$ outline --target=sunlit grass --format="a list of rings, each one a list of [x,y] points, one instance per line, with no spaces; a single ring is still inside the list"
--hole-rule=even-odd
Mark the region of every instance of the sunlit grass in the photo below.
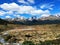
[[[0,32],[2,29],[3,34],[7,31],[8,31],[8,35],[12,37],[10,38],[9,39],[7,35],[5,39],[9,42],[11,42],[12,41],[13,43],[16,38],[16,42],[20,43],[21,42],[27,41],[31,41],[35,43],[39,43],[39,41],[43,41],[42,42],[49,40],[52,41],[50,40],[55,40],[60,38],[60,24],[52,24],[38,25],[19,25],[11,24],[6,25],[8,26],[2,25],[0,25]],[[20,30],[23,29],[27,29],[28,28],[35,28],[32,30]],[[30,36],[32,37],[26,37],[26,35]],[[15,29],[15,30],[14,31],[14,29]],[[19,29],[19,30],[18,31],[18,29]],[[12,30],[12,31],[11,32],[11,30]]]

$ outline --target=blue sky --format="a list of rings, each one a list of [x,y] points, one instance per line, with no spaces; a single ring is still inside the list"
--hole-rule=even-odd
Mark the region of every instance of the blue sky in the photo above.
[[[58,15],[59,14],[60,16],[60,0],[0,0],[0,18],[10,18],[19,17],[23,18],[23,17],[27,18],[33,16],[42,17],[46,17],[52,15]]]

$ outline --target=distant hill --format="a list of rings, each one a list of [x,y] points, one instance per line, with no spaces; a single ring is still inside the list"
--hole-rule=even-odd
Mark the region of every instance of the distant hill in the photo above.
[[[10,22],[3,19],[0,18],[0,25],[6,25]]]

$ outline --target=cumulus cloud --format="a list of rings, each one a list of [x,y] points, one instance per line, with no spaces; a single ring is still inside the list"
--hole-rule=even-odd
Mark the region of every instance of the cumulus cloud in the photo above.
[[[15,4],[17,3],[13,3],[7,4],[9,3],[3,3],[5,4],[1,4],[0,7],[4,9],[5,10],[9,10],[14,11],[19,9],[19,5]]]
[[[11,4],[6,3],[2,4],[1,3],[0,8],[2,8],[4,10],[8,11],[4,13],[9,14],[13,14],[14,15],[23,14],[36,15],[41,15],[46,14],[50,14],[50,11],[48,10],[44,10],[38,9],[32,6],[22,6],[15,3],[9,3]],[[2,14],[1,11],[0,13]]]
[[[40,10],[35,10],[30,13],[36,15],[47,14],[45,13],[49,14],[51,12],[48,10],[44,10],[46,11]]]

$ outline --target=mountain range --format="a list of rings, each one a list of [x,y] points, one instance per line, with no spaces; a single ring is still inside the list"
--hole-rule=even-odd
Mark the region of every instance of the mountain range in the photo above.
[[[60,23],[60,16],[58,15],[55,16],[51,15],[47,17],[36,18],[38,17],[34,16],[30,18],[25,19],[24,17],[23,19],[16,17],[17,18],[12,18],[0,19],[0,24],[5,23],[9,23],[18,24],[27,25],[31,25],[36,24],[34,25],[39,24],[56,24]]]

